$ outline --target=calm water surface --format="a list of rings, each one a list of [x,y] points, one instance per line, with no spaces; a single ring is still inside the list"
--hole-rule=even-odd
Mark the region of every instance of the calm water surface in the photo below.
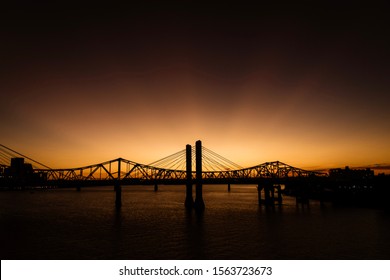
[[[390,259],[390,216],[381,210],[360,208],[335,208],[330,203],[321,208],[318,202],[310,201],[310,208],[296,207],[294,198],[285,197],[281,207],[269,208],[257,205],[257,192],[255,186],[232,186],[232,191],[227,193],[227,186],[204,186],[204,197],[206,209],[203,215],[198,215],[193,211],[184,210],[185,186],[159,186],[159,192],[154,192],[152,186],[124,186],[122,194],[123,209],[117,211],[114,206],[115,202],[115,194],[112,187],[86,188],[79,192],[73,189],[64,189],[17,192],[0,192],[0,236],[1,244],[0,255],[1,259]]]

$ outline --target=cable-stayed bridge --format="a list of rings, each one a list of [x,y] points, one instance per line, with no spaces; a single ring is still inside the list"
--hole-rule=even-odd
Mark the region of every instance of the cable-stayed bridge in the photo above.
[[[280,193],[280,184],[310,182],[327,175],[325,173],[303,170],[278,161],[263,163],[249,168],[245,168],[201,145],[201,141],[197,141],[195,147],[188,145],[182,150],[159,160],[148,164],[140,164],[127,159],[119,158],[104,162],[83,167],[60,169],[53,169],[39,162],[21,154],[5,146],[0,145],[0,176],[5,180],[9,179],[11,183],[30,185],[63,186],[75,186],[79,188],[85,186],[115,185],[117,190],[123,185],[155,185],[156,190],[159,184],[174,184],[187,186],[187,201],[192,200],[192,184],[196,185],[196,194],[195,205],[197,199],[202,201],[202,184],[227,184],[230,191],[230,184],[258,184],[260,191],[266,186],[265,197],[270,192],[274,193],[274,186],[279,186]],[[12,164],[7,166],[7,161]]]
[[[104,181],[118,180],[131,184],[139,184],[143,183],[147,184],[154,183],[182,184],[186,179],[187,174],[185,170],[179,169],[170,169],[137,163],[123,158],[118,158],[113,160],[88,166],[76,168],[60,169],[35,169],[35,172],[46,175],[44,177],[49,181],[96,181],[100,183],[104,183]],[[228,181],[239,183],[249,183],[258,179],[274,178],[283,179],[314,176],[324,176],[323,173],[314,172],[296,168],[278,161],[273,162],[268,162],[251,167],[233,170],[211,170],[202,171],[202,179],[210,184]],[[191,178],[195,179],[196,175],[196,171],[192,171]],[[122,167],[118,173],[119,167]]]
[[[20,154],[14,151],[10,151],[4,146],[0,146],[0,166],[3,168],[8,168],[12,158],[21,156],[26,159],[26,162],[31,162],[33,168],[33,172],[42,176],[48,183],[77,181],[102,183],[114,180],[121,180],[126,183],[133,184],[139,184],[143,183],[147,184],[162,183],[166,182],[170,184],[183,184],[183,180],[187,180],[187,174],[186,163],[187,157],[185,149],[156,161],[148,164],[141,164],[127,159],[119,158],[96,164],[74,168],[67,168],[53,169],[34,160]],[[279,161],[267,162],[254,166],[245,168],[202,146],[201,158],[202,160],[202,179],[209,184],[225,182],[244,183],[256,182],[257,179],[281,179],[296,178],[318,176],[326,176],[326,174],[314,171],[309,171],[294,167]],[[191,178],[196,179],[196,164],[195,147],[191,147]]]

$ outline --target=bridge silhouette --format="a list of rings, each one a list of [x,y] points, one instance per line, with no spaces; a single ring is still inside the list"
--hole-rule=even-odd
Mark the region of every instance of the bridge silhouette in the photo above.
[[[0,167],[0,173],[6,179],[12,179],[11,183],[15,183],[27,185],[35,185],[65,187],[75,187],[79,190],[86,186],[101,186],[114,185],[116,193],[116,206],[121,207],[121,194],[122,186],[129,185],[154,185],[156,192],[159,185],[186,185],[186,197],[185,204],[187,208],[205,209],[202,193],[202,184],[227,184],[229,192],[231,184],[258,184],[259,203],[272,204],[276,201],[282,204],[281,185],[300,186],[300,196],[304,198],[307,191],[306,186],[315,184],[321,178],[327,176],[327,174],[314,171],[309,171],[294,167],[279,161],[266,162],[246,169],[201,145],[201,141],[197,141],[195,147],[187,144],[185,149],[150,164],[142,164],[122,158],[82,167],[59,169],[53,169],[2,145],[0,151],[0,155],[4,160],[17,154],[19,158],[11,157],[11,167],[3,163]],[[24,157],[32,162],[30,174],[22,168]],[[196,196],[193,200],[192,185],[196,185]],[[6,169],[12,171],[7,174]],[[278,195],[275,199],[275,190]]]

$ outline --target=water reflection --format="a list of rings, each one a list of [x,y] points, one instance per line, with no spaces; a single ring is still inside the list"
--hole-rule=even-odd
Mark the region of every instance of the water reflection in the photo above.
[[[203,212],[187,211],[184,207],[184,188],[161,186],[158,192],[154,192],[152,188],[137,187],[123,188],[123,204],[121,209],[115,209],[115,196],[111,189],[89,189],[78,192],[67,190],[36,191],[32,194],[25,192],[0,192],[0,237],[4,241],[0,255],[4,259],[10,258],[21,259],[344,259],[387,259],[390,254],[390,242],[388,238],[389,216],[377,209],[336,208],[329,204],[322,205],[312,201],[309,207],[297,207],[294,198],[285,197],[281,206],[259,206],[257,202],[257,193],[255,188],[232,188],[230,193],[226,191],[226,186],[219,188],[205,188],[204,197],[207,209]]]
[[[205,259],[205,253],[204,255],[205,250],[204,229],[204,211],[196,211],[185,209],[184,214],[186,227],[185,231],[186,243],[186,255],[182,257],[185,259]]]

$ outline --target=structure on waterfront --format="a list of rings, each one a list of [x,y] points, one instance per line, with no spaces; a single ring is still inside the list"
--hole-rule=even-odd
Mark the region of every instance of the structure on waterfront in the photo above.
[[[361,169],[363,168],[353,169],[349,168],[347,165],[344,169],[340,168],[336,168],[332,169],[329,170],[329,177],[337,179],[355,179],[359,180],[366,179],[370,179],[374,177],[374,171],[369,168],[367,168]]]
[[[10,166],[1,165],[0,172],[0,186],[7,184],[12,188],[19,187],[23,187],[27,185],[36,185],[41,183],[44,179],[45,173],[36,172],[33,168],[31,163],[25,163],[24,158],[20,157],[15,157],[10,159]]]
[[[187,144],[185,149],[162,159],[147,165],[120,158],[105,162],[84,167],[63,169],[37,168],[27,167],[24,163],[22,158],[14,158],[11,163],[11,167],[5,168],[6,178],[21,184],[17,179],[24,178],[23,185],[37,185],[65,187],[74,187],[78,189],[85,186],[98,186],[111,185],[115,186],[117,207],[120,207],[122,202],[121,198],[122,186],[127,185],[154,185],[157,192],[159,185],[169,184],[186,185],[185,207],[189,208],[193,207],[198,210],[203,210],[205,206],[202,189],[204,184],[226,184],[229,192],[232,184],[258,184],[259,203],[269,204],[282,203],[281,185],[290,185],[294,191],[295,186],[312,185],[316,183],[327,174],[297,168],[278,161],[265,163],[248,168],[244,168],[202,146],[201,141],[197,141],[194,148]],[[33,180],[26,176],[20,174],[31,173]],[[192,188],[195,184],[195,200],[193,197]],[[6,170],[17,170],[9,175]]]

